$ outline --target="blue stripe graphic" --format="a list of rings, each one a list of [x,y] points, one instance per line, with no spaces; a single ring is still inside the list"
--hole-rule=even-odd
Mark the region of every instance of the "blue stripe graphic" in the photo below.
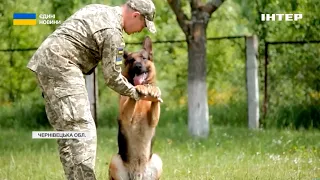
[[[13,15],[13,19],[36,19],[36,13],[14,13]]]

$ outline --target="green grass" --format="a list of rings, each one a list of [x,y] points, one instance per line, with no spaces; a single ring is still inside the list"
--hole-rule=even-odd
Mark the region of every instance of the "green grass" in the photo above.
[[[158,128],[154,152],[160,155],[163,161],[164,165],[163,179],[168,180],[172,179],[177,180],[193,179],[197,180],[208,179],[268,179],[272,180],[279,179],[301,179],[312,180],[320,177],[320,132],[316,130],[305,131],[273,130],[249,130],[245,128],[225,127],[213,127],[210,132],[210,136],[207,140],[201,139],[196,140],[187,135],[187,127],[183,125],[173,125]],[[64,179],[62,168],[58,157],[56,140],[35,139],[31,139],[31,130],[15,129],[0,129],[1,134],[0,139],[0,180],[59,180]],[[96,164],[96,172],[99,179],[106,179],[108,164],[112,154],[117,151],[116,142],[116,129],[100,128],[98,131],[98,148]]]

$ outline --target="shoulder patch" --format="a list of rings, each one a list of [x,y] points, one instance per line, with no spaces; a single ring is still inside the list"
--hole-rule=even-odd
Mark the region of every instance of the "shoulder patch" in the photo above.
[[[117,52],[115,61],[116,65],[121,65],[122,63],[123,56],[125,43],[124,45],[124,43],[121,43],[120,47],[117,48]]]

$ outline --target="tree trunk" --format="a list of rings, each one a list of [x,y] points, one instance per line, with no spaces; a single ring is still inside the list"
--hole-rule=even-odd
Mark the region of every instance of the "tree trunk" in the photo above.
[[[202,22],[196,21],[191,26],[190,33],[188,37],[188,74],[188,126],[189,132],[192,136],[201,137],[208,137],[209,133],[209,121],[207,97],[206,74],[206,24]]]
[[[191,9],[191,19],[183,12],[182,7],[183,6],[180,0],[167,0],[171,8],[176,15],[178,23],[181,28],[186,36],[187,41],[188,45],[188,125],[189,133],[193,136],[198,137],[202,137],[206,138],[209,134],[209,118],[207,98],[206,75],[206,29],[212,13],[217,10],[224,1],[225,0],[211,0],[204,4],[202,0],[189,0],[190,5]]]

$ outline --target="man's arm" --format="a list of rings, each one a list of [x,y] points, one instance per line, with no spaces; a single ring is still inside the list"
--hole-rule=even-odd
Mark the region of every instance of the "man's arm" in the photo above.
[[[125,77],[121,73],[121,66],[116,64],[118,52],[118,48],[120,48],[122,43],[122,37],[120,33],[117,29],[105,29],[94,34],[95,37],[100,50],[102,60],[102,65],[104,78],[107,85],[109,87],[118,93],[122,95],[128,96],[136,100],[140,100],[140,96],[133,85],[129,83]]]

